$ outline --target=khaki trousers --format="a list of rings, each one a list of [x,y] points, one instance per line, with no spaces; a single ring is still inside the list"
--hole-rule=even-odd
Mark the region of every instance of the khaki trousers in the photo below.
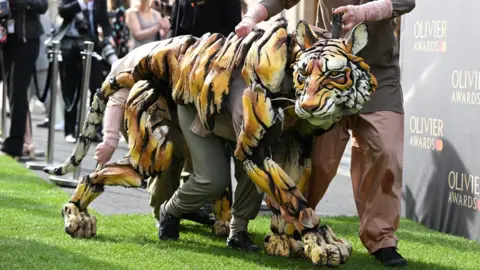
[[[359,236],[363,244],[371,254],[381,248],[396,246],[398,240],[395,233],[399,226],[402,180],[404,133],[404,114],[388,111],[377,112],[344,117],[334,129],[316,139],[312,155],[312,177],[306,192],[308,203],[313,207],[317,205],[324,195],[330,183],[335,176],[344,151],[350,137],[349,129],[352,133],[351,175],[354,197],[360,221]]]
[[[191,146],[190,150],[193,166],[193,174],[191,174],[189,180],[179,187],[167,202],[166,209],[169,213],[179,217],[184,214],[194,212],[201,208],[206,200],[215,200],[231,183],[231,177],[230,156],[226,151],[226,141],[214,135],[209,135],[205,137],[197,135],[190,130],[197,116],[197,112],[194,105],[188,105],[178,105],[177,109],[181,129],[188,145]],[[235,176],[237,180],[237,187],[233,195],[232,216],[246,220],[253,220],[257,215],[259,211],[263,197],[263,193],[258,193],[255,184],[249,178],[242,166],[241,162],[235,159]]]

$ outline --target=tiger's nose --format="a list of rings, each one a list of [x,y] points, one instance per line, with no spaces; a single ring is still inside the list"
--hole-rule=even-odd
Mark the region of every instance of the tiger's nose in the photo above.
[[[301,105],[302,109],[303,109],[308,112],[310,113],[314,111],[317,106],[315,103],[307,102],[303,102]]]

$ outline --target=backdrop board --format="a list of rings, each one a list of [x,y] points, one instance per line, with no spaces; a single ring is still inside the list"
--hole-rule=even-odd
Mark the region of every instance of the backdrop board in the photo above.
[[[480,7],[480,0],[416,0],[416,8],[403,18],[401,31],[402,87],[404,92],[405,124],[404,180],[402,209],[405,216],[436,230],[480,241],[480,22],[477,18]]]

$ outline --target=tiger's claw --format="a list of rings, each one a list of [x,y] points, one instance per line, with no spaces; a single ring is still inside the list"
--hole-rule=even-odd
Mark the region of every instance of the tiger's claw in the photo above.
[[[345,263],[350,257],[352,253],[352,246],[348,241],[337,238],[328,225],[324,225],[315,230],[307,233],[303,236],[304,248],[304,255],[308,258],[316,265],[335,267]]]
[[[73,238],[90,238],[96,235],[96,216],[90,216],[87,210],[81,212],[76,205],[72,203],[68,203],[64,205],[62,211],[62,215],[64,219],[64,224],[65,232]]]
[[[303,256],[303,252],[304,246],[302,242],[294,239],[294,238],[285,234],[271,233],[265,236],[264,245],[266,250],[268,254],[277,256],[288,257],[299,257]]]

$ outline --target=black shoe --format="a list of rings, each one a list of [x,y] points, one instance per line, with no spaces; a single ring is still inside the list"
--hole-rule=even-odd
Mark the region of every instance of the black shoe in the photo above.
[[[397,251],[397,247],[389,247],[387,248],[382,248],[373,253],[372,255],[374,255],[376,259],[380,261],[384,266],[391,267],[402,267],[407,266],[407,260],[400,255]]]
[[[251,240],[246,231],[242,231],[237,233],[232,237],[227,240],[227,244],[229,247],[241,249],[245,251],[251,251],[253,252],[258,251],[261,249],[259,247],[255,245],[255,243]]]
[[[198,223],[206,225],[214,225],[215,221],[215,219],[201,210],[199,210],[199,211],[187,214],[182,215],[182,219],[189,220]]]
[[[47,118],[46,117],[43,121],[43,122],[37,124],[37,127],[40,128],[48,128],[49,124],[49,119]]]
[[[178,240],[179,236],[180,220],[180,218],[174,216],[165,211],[164,206],[165,208],[165,204],[162,204],[160,208],[159,219],[159,228],[158,233],[159,239],[164,240]]]
[[[203,206],[199,209],[204,213],[213,214],[213,205],[211,201],[205,201]]]

